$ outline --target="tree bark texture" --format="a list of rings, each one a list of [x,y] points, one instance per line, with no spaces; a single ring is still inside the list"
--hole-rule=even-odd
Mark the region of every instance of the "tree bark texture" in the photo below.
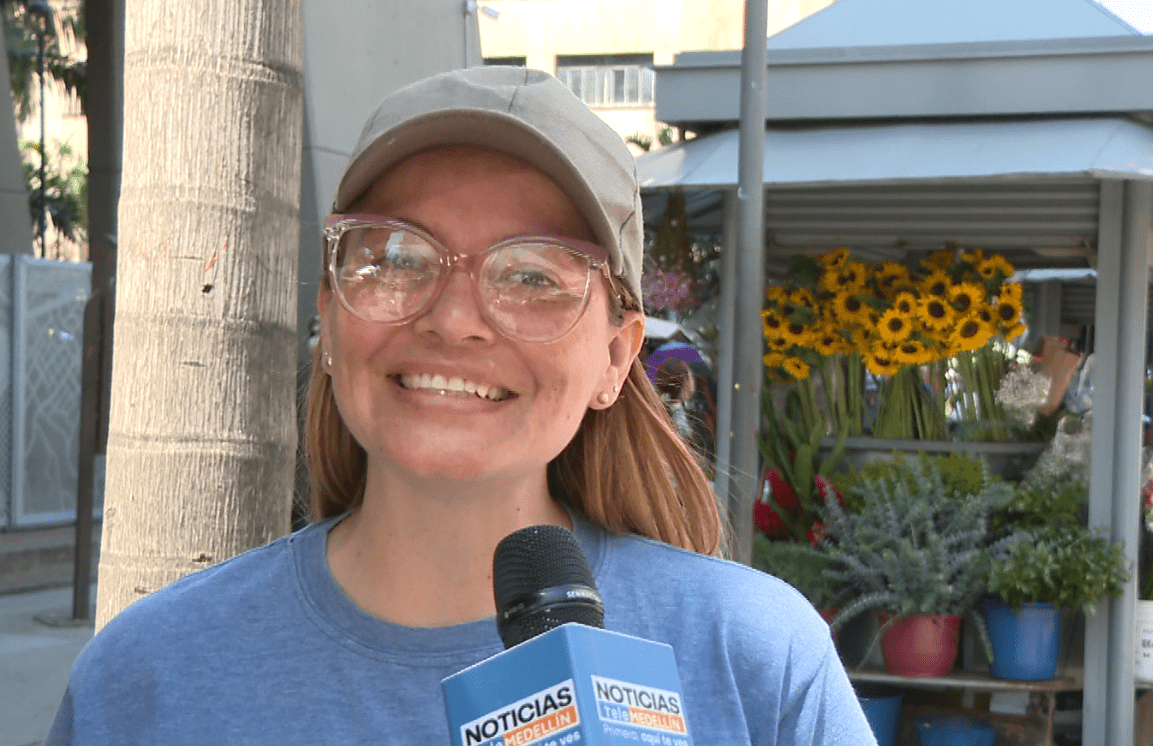
[[[264,543],[288,531],[296,437],[295,397],[295,336],[299,198],[302,133],[302,0],[128,0],[126,7],[124,81],[124,157],[119,214],[115,340],[102,549],[98,589],[97,627],[135,600],[187,574]]]

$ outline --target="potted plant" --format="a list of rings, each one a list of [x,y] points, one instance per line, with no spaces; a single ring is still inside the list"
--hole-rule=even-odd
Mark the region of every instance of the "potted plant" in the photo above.
[[[996,518],[997,534],[1004,537],[989,554],[987,584],[990,595],[980,606],[991,641],[993,657],[990,662],[990,673],[997,678],[1016,680],[1043,680],[1053,678],[1056,673],[1062,609],[1075,609],[1091,615],[1103,597],[1119,595],[1128,576],[1120,545],[1085,527],[1083,522],[1087,484],[1077,481],[1046,485],[1027,478],[1019,487],[1001,515]]]
[[[992,475],[982,460],[956,456],[947,459],[896,454],[891,461],[872,465],[870,471],[845,484],[847,508],[835,499],[825,499],[824,528],[829,554],[838,565],[827,574],[842,589],[833,628],[865,611],[881,612],[881,645],[887,670],[903,675],[940,676],[951,670],[956,654],[960,619],[985,592],[985,564],[991,536],[991,516],[1011,499],[1012,488]]]

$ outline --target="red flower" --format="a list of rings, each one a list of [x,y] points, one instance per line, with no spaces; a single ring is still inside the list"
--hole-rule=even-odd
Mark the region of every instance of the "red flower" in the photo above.
[[[795,511],[799,510],[800,506],[798,499],[792,487],[785,481],[781,475],[774,467],[767,471],[766,477],[769,485],[769,492],[773,499],[781,508],[791,511]]]
[[[754,523],[758,529],[771,538],[784,538],[788,536],[788,531],[777,512],[767,503],[759,500],[754,505]]]
[[[830,493],[835,494],[841,507],[845,507],[845,502],[843,496],[831,481],[819,474],[814,476],[814,482],[823,500],[827,500]]]

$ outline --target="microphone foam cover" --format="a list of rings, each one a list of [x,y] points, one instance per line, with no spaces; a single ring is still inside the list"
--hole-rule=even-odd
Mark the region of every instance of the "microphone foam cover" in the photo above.
[[[561,526],[542,525],[521,529],[505,537],[495,549],[493,564],[493,581],[498,631],[507,648],[568,622],[576,622],[603,629],[603,606],[597,593],[595,579],[578,540],[572,532]],[[573,589],[572,599],[538,601],[539,593],[568,586]]]

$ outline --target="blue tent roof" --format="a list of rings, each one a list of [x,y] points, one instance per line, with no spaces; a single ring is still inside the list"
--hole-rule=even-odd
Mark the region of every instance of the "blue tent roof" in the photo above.
[[[910,45],[1055,39],[1106,36],[1141,35],[1138,31],[1091,0],[840,0],[769,38],[768,49],[792,49]]]

